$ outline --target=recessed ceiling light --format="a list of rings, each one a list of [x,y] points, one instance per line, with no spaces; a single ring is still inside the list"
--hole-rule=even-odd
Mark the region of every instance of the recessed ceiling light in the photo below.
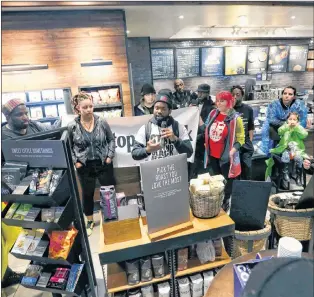
[[[179,19],[184,19],[184,17],[185,16],[181,15],[180,14]]]
[[[296,17],[295,16],[291,16],[291,19],[295,19]]]
[[[131,32],[128,30],[125,32],[128,34]]]

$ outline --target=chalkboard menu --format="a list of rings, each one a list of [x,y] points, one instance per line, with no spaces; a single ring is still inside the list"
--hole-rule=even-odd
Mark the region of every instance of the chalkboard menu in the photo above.
[[[201,48],[201,76],[221,76],[223,75],[224,67],[223,62],[224,64],[224,48],[222,47],[213,47],[209,48]]]
[[[264,47],[250,47],[248,48],[247,69],[247,74],[252,75],[254,75],[261,72],[261,71],[265,71],[267,67],[267,61],[269,48],[266,46]]]
[[[225,50],[225,75],[241,75],[245,74],[246,65],[247,47],[243,46],[236,46],[234,47],[226,47]]]
[[[301,45],[297,46],[290,46],[289,58],[289,62],[288,71],[291,72],[300,71],[304,71],[306,70],[306,66],[308,51],[308,45]]]
[[[285,72],[287,71],[288,59],[289,50],[289,46],[281,45],[277,46],[271,46],[269,51],[268,70],[268,71],[273,72]]]
[[[184,49],[178,49],[176,50],[177,72],[177,76],[178,78],[191,77],[199,76],[199,67],[200,59],[199,48],[186,48]]]
[[[153,79],[165,79],[174,78],[175,75],[174,70],[174,50],[172,49],[152,49],[151,52],[152,61],[152,65]]]

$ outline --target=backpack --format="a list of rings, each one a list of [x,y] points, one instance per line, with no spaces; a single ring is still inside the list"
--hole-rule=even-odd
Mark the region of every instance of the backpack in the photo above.
[[[152,122],[149,121],[145,126],[145,132],[146,138],[146,142],[148,142],[150,138],[151,132],[151,128]],[[178,121],[174,120],[173,119],[172,127],[174,135],[179,138],[179,125]]]

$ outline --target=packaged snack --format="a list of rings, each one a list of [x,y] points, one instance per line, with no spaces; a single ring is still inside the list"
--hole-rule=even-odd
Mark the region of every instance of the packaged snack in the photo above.
[[[32,255],[34,256],[41,257],[43,256],[49,244],[49,241],[45,240],[41,240],[38,244],[34,251]]]
[[[13,219],[20,220],[24,220],[25,216],[27,215],[29,211],[32,207],[32,205],[30,204],[20,204],[20,205],[14,214],[12,218]]]
[[[180,297],[191,297],[190,287],[190,283],[188,278],[182,278],[177,280],[178,284],[178,288]]]
[[[49,252],[49,258],[58,259],[67,259],[69,253],[74,242],[76,236],[78,232],[73,226],[72,229],[67,231],[52,231],[49,237],[50,237]]]
[[[13,191],[20,182],[21,176],[20,168],[2,168],[1,171],[1,180],[7,184],[10,188]]]
[[[29,265],[25,273],[25,275],[22,279],[21,283],[27,285],[31,286],[35,286],[40,275],[42,270],[43,270],[43,266],[37,265]]]
[[[142,282],[146,282],[152,280],[153,276],[152,268],[151,259],[150,257],[144,257],[140,259],[141,276],[141,280]]]
[[[118,217],[117,203],[116,194],[114,186],[102,186],[100,189],[100,204],[103,212],[103,216],[104,220],[106,220],[117,219]]]
[[[153,287],[152,285],[149,285],[141,287],[142,296],[145,297],[154,297],[154,292]]]
[[[41,210],[41,218],[42,222],[54,222],[55,216],[55,208],[53,207],[49,208],[46,208]]]
[[[165,283],[161,283],[157,285],[158,291],[158,297],[170,297],[170,286],[168,282],[163,282]]]
[[[13,203],[7,212],[5,216],[6,219],[11,219],[16,211],[20,205],[19,203]]]
[[[40,174],[40,176],[39,183],[37,188],[36,195],[48,195],[50,190],[50,186],[52,175],[52,170],[46,170]]]
[[[35,235],[35,231],[23,229],[21,233],[19,235],[11,251],[13,253],[25,255],[27,251],[33,240]]]
[[[73,264],[71,267],[71,268],[67,284],[66,289],[66,291],[70,292],[74,292],[76,286],[82,271],[84,266],[84,264]]]
[[[39,180],[39,173],[40,173],[39,169],[35,169],[35,170],[32,175],[32,180],[29,187],[29,194],[31,195],[35,195],[37,188],[37,187]]]
[[[192,297],[202,297],[203,295],[203,279],[201,275],[202,274],[198,274],[190,276],[191,285],[191,289]]]
[[[140,271],[139,269],[140,263],[139,259],[132,259],[134,260],[129,260],[125,262],[126,267],[126,271],[128,283],[130,285],[134,285],[139,283],[140,281]]]
[[[33,255],[34,252],[42,238],[44,233],[44,230],[38,230],[35,232],[35,236],[28,248],[26,254],[27,255]]]
[[[5,182],[1,181],[1,196],[3,196],[8,195],[12,193],[12,190]]]
[[[185,248],[177,250],[177,270],[179,271],[186,270],[188,267],[188,248]]]
[[[57,223],[58,223],[59,220],[65,208],[66,207],[55,207],[54,218],[54,222]]]
[[[26,221],[35,221],[35,220],[40,212],[41,210],[40,208],[32,207],[27,214],[24,219]]]
[[[161,278],[165,276],[164,258],[164,255],[160,254],[159,254],[152,256],[152,262],[154,274],[155,278]]]
[[[29,187],[32,180],[32,176],[30,175],[31,176],[27,176],[18,184],[20,185],[17,185],[12,194],[15,195],[24,195],[27,190]]]
[[[203,272],[204,286],[204,294],[205,296],[214,278],[214,274],[213,271],[206,271],[208,272]]]
[[[63,172],[62,170],[53,170],[52,175],[50,186],[49,192],[49,196],[52,196],[54,191],[55,191],[61,179]]]
[[[28,165],[28,163],[27,162],[19,161],[6,161],[3,166],[3,168],[19,168],[20,172],[20,179],[22,179],[26,176]]]
[[[61,290],[65,290],[67,282],[67,280],[69,276],[70,269],[68,268],[57,268],[54,274],[50,279],[47,286],[51,288],[59,289]]]
[[[47,272],[43,272],[43,274],[42,272],[36,285],[36,286],[41,287],[46,287],[52,274]]]

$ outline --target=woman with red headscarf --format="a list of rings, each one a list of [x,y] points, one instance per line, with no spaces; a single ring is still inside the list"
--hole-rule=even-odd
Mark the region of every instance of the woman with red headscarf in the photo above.
[[[225,188],[225,193],[223,205],[223,209],[227,211],[229,209],[232,186],[233,179],[237,178],[241,173],[241,168],[239,154],[240,147],[244,144],[245,140],[244,128],[242,120],[240,116],[233,108],[234,99],[231,93],[226,91],[222,91],[217,94],[216,99],[216,103],[217,109],[211,111],[205,124],[205,145],[204,166],[210,165],[209,168],[210,174],[215,175],[222,174],[227,181]]]

